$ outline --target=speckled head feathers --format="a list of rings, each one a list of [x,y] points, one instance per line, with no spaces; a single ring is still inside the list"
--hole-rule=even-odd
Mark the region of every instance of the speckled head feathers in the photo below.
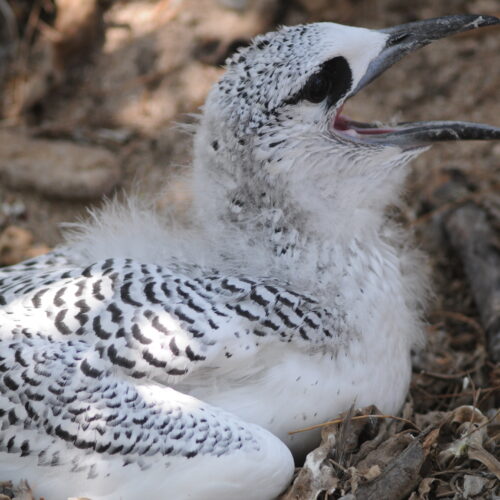
[[[238,52],[227,61],[227,72],[214,89],[207,103],[207,109],[213,104],[230,111],[226,118],[233,125],[247,133],[260,127],[268,121],[270,116],[277,113],[279,109],[294,104],[301,100],[301,92],[309,79],[323,68],[324,64],[335,59],[343,64],[343,71],[336,73],[334,67],[330,78],[341,87],[337,102],[328,102],[336,105],[340,104],[343,98],[360,80],[364,74],[369,63],[382,49],[388,36],[376,31],[345,26],[332,23],[317,23],[290,27],[285,27],[278,31],[257,37],[250,46]]]
[[[385,127],[353,121],[341,113],[344,102],[405,55],[438,39],[459,32],[500,23],[497,17],[458,15],[427,20],[380,30],[372,30],[329,23],[321,23],[288,27],[256,38],[254,42],[228,60],[226,73],[208,97],[195,143],[195,181],[201,208],[213,218],[237,221],[248,229],[248,224],[240,222],[259,216],[274,219],[276,208],[301,220],[301,229],[311,229],[317,233],[339,236],[339,228],[357,212],[362,214],[358,226],[372,225],[373,213],[381,218],[387,205],[396,201],[407,173],[403,166],[437,140],[500,139],[500,128],[464,122],[422,122]]]
[[[333,133],[335,119],[346,99],[366,73],[370,64],[384,48],[390,35],[377,31],[328,23],[318,23],[285,28],[256,38],[250,46],[240,51],[227,61],[227,72],[209,94],[195,142],[195,190],[201,211],[212,219],[235,219],[248,232],[248,224],[241,219],[275,219],[278,205],[283,214],[308,220],[307,227],[322,231],[325,223],[332,228],[332,216],[344,220],[353,203],[373,206],[373,196],[384,199],[385,205],[391,198],[386,189],[377,191],[378,184],[384,181],[388,171],[387,165],[406,163],[410,157],[399,148],[354,143],[346,136]],[[373,182],[375,173],[380,182]],[[395,180],[401,182],[401,174]],[[327,220],[318,221],[328,215]]]

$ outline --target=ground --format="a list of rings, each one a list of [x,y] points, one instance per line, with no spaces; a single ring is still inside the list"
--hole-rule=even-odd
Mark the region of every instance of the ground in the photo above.
[[[224,59],[253,36],[281,25],[325,20],[376,28],[452,13],[500,14],[498,0],[455,0],[408,2],[397,0],[41,0],[0,0],[0,265],[8,265],[51,248],[61,241],[60,223],[84,218],[88,207],[98,206],[103,197],[133,190],[158,195],[160,205],[183,201],[182,174],[189,170],[191,137],[174,123],[191,123],[212,84],[221,76]],[[498,256],[500,161],[500,142],[437,145],[414,163],[405,203],[393,211],[403,224],[415,230],[418,245],[428,253],[435,291],[429,311],[426,348],[415,357],[412,388],[403,417],[412,423],[375,417],[353,421],[341,431],[352,440],[342,448],[338,425],[325,429],[325,443],[315,456],[325,464],[323,477],[312,477],[306,466],[286,498],[314,498],[315,493],[333,491],[331,498],[357,493],[360,498],[494,498],[495,476],[499,477],[498,446],[500,370],[498,346],[500,325],[499,282],[493,283]],[[345,106],[345,114],[362,121],[461,119],[499,125],[500,28],[488,28],[445,39],[404,59]],[[411,477],[398,488],[390,470],[401,477],[403,468]],[[484,243],[484,254],[477,260],[478,249],[465,242]],[[380,443],[395,443],[382,450]],[[477,271],[488,262],[487,272]]]

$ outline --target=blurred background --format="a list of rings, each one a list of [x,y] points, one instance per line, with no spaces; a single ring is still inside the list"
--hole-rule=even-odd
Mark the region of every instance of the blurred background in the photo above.
[[[225,58],[256,35],[284,24],[326,21],[377,28],[450,13],[500,14],[499,0],[451,0],[410,2],[389,0],[0,0],[0,230],[12,225],[27,229],[31,234],[9,231],[11,238],[19,238],[21,247],[29,240],[41,245],[39,252],[60,242],[59,221],[70,221],[84,213],[87,206],[98,204],[102,196],[138,183],[145,192],[169,181],[171,175],[189,162],[190,138],[171,125],[189,121],[186,114],[198,111],[211,85],[222,75]],[[485,29],[444,40],[404,60],[347,105],[345,112],[360,120],[464,119],[499,124],[500,37],[495,29]],[[488,177],[498,170],[499,144],[467,144],[439,145],[416,166],[428,184],[433,168],[451,165],[455,168],[479,169]],[[9,264],[25,255],[6,255],[0,243],[0,263]]]
[[[212,84],[222,75],[224,60],[256,35],[284,25],[324,21],[379,28],[442,15],[462,13],[500,15],[500,0],[423,0],[416,2],[391,0],[0,0],[0,267],[47,251],[62,241],[59,224],[85,217],[87,207],[98,207],[104,197],[133,190],[158,199],[159,209],[170,203],[188,201],[181,175],[189,170],[191,137],[174,124],[193,122],[189,114],[198,112]],[[498,440],[500,395],[500,142],[437,145],[414,163],[405,200],[392,214],[416,233],[417,243],[429,256],[436,293],[430,309],[427,347],[416,359],[407,415],[423,425],[438,411],[446,412],[465,404],[477,404],[489,417],[493,435],[487,442],[491,453]],[[343,113],[361,121],[406,121],[452,119],[482,122],[500,126],[500,30],[494,27],[469,32],[436,43],[404,59],[347,104]],[[478,498],[494,487],[494,476],[479,462],[464,461],[459,466],[460,480],[452,473],[436,472],[433,489],[463,495],[465,470],[490,479],[478,489]],[[461,211],[466,202],[476,215],[467,219]]]

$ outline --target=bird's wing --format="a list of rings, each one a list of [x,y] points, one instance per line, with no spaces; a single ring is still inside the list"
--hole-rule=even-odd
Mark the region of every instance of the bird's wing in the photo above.
[[[279,440],[263,429],[169,387],[204,369],[221,371],[227,363],[239,363],[231,354],[248,355],[247,345],[255,352],[262,340],[284,331],[271,314],[268,324],[263,316],[272,300],[282,316],[278,291],[240,280],[211,275],[192,268],[189,275],[178,267],[168,269],[127,260],[109,259],[84,268],[72,266],[63,258],[53,265],[35,260],[0,272],[0,413],[0,479],[20,479],[29,476],[38,493],[54,499],[77,495],[106,500],[117,498],[130,499],[146,493],[149,498],[184,498],[187,493],[196,497],[224,499],[235,498],[244,485],[255,499],[275,497],[288,482],[293,471],[293,462],[289,451]],[[186,486],[192,481],[193,469],[198,480],[187,491]],[[291,307],[288,296],[282,295],[283,307]]]
[[[26,273],[30,271],[38,272],[47,271],[53,271],[57,269],[67,268],[73,265],[70,253],[64,248],[60,248],[27,260],[25,260],[18,264],[0,268],[0,287],[3,286],[9,282],[9,277],[12,278],[17,275]]]
[[[293,464],[290,453],[279,440],[259,427],[245,422],[230,414],[170,388],[151,383],[141,385],[99,358],[100,353],[84,340],[60,338],[28,333],[16,334],[16,320],[9,318],[0,325],[0,479],[18,480],[27,477],[37,493],[56,500],[73,496],[89,496],[95,499],[133,499],[142,494],[150,498],[187,498],[193,491],[195,497],[230,499],[237,491],[230,488],[243,484],[247,468],[252,477],[245,486],[251,487],[264,481],[268,498],[277,494],[290,478],[293,471]],[[195,472],[198,481],[189,488]]]
[[[90,376],[98,377],[110,367],[136,379],[153,379],[165,385],[174,385],[200,369],[227,370],[237,367],[241,360],[255,355],[262,347],[274,342],[295,342],[307,349],[331,344],[334,348],[343,329],[344,318],[323,308],[312,298],[264,280],[257,281],[244,277],[229,277],[191,267],[187,269],[173,265],[167,268],[126,259],[108,259],[83,268],[62,266],[52,271],[43,266],[28,263],[0,275],[0,317],[13,319],[17,326],[9,335],[16,337],[24,335],[40,335],[59,341],[85,341],[91,348],[80,361],[80,369]]]

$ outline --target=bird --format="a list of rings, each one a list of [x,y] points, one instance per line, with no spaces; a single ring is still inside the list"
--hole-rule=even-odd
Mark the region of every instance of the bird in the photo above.
[[[408,243],[408,235],[388,216],[387,208],[399,200],[411,161],[439,140],[500,139],[499,127],[458,121],[422,122],[385,126],[354,121],[341,113],[345,102],[408,53],[448,35],[500,23],[496,16],[452,15],[376,30],[327,22],[290,26],[259,36],[228,59],[224,75],[211,89],[196,127],[191,185],[194,200],[185,226],[134,197],[93,212],[89,220],[74,227],[63,244],[47,254],[0,270],[0,480],[28,480],[36,494],[55,500],[77,496],[99,500],[124,499],[274,499],[288,486],[294,473],[294,457],[301,457],[317,444],[317,431],[290,434],[295,430],[324,422],[354,405],[376,404],[383,412],[398,413],[407,395],[411,373],[411,351],[421,343],[427,284],[421,254]]]

